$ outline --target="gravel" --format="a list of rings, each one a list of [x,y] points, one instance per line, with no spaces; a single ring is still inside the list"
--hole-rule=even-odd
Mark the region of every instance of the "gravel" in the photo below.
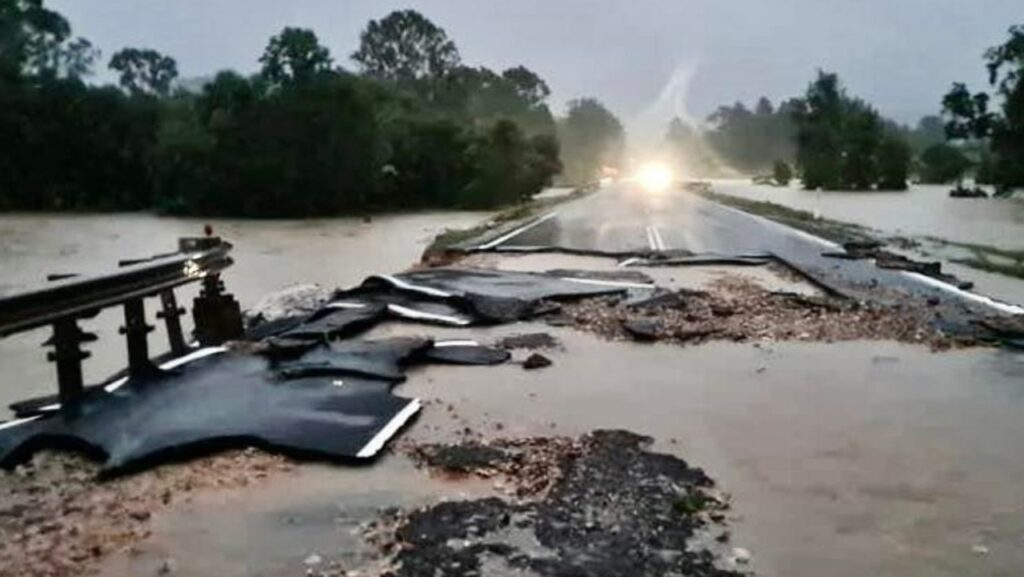
[[[730,275],[712,282],[706,291],[681,291],[638,306],[631,306],[614,297],[593,298],[565,305],[562,312],[575,327],[615,339],[633,339],[688,344],[717,340],[745,342],[794,340],[828,342],[867,339],[927,344],[938,349],[969,342],[953,340],[931,326],[922,311],[853,302],[835,297],[821,297],[769,291],[747,278]]]

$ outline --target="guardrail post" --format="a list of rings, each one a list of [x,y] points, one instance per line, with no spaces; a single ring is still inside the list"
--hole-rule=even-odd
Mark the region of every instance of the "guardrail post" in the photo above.
[[[128,375],[133,378],[146,378],[154,376],[160,371],[150,361],[148,349],[147,334],[154,329],[151,325],[146,324],[144,304],[143,298],[135,298],[124,302],[125,323],[120,332],[126,336],[128,355]]]
[[[84,385],[82,367],[82,361],[90,356],[89,352],[81,350],[80,345],[84,342],[91,342],[96,340],[96,335],[82,331],[77,324],[77,320],[73,318],[64,318],[53,322],[53,333],[50,339],[43,346],[54,346],[54,351],[47,353],[47,359],[51,362],[55,362],[57,371],[60,402],[64,405],[71,403],[78,399],[84,390]]]
[[[218,274],[210,274],[203,279],[203,287],[199,296],[193,300],[193,314],[196,337],[201,346],[216,346],[230,340],[234,340],[242,337],[244,332],[240,306],[231,294],[224,293],[224,285]]]
[[[168,339],[171,351],[176,355],[184,355],[188,350],[184,337],[180,319],[185,313],[185,309],[177,305],[176,297],[173,290],[169,289],[160,293],[162,308],[157,314],[157,318],[164,320]]]

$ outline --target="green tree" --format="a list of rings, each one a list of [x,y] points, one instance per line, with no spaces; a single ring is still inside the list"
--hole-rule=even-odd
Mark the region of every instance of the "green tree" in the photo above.
[[[705,140],[722,161],[734,169],[748,173],[759,173],[770,169],[776,159],[793,160],[795,153],[794,148],[793,101],[783,101],[777,108],[765,97],[758,100],[753,111],[741,102],[728,106],[721,106],[707,118],[711,128],[705,134]]]
[[[174,59],[151,49],[126,48],[114,54],[108,65],[111,70],[119,73],[119,81],[122,88],[134,95],[149,94],[163,97],[169,94],[173,82],[178,76],[177,64]]]
[[[995,95],[995,99],[985,92],[971,93],[964,83],[956,83],[943,99],[943,112],[947,121],[946,132],[949,138],[955,140],[979,139],[988,142],[991,153],[991,176],[1000,193],[1006,193],[1016,188],[1024,186],[1024,24],[1009,28],[1009,39],[1002,45],[990,48],[985,54],[986,65],[989,75],[989,83]],[[989,110],[994,101],[999,110]]]
[[[271,38],[263,54],[258,61],[262,64],[261,76],[274,86],[307,83],[319,76],[331,71],[332,59],[328,49],[320,44],[316,35],[312,30],[290,27],[286,27],[277,35]]]
[[[920,156],[919,178],[922,183],[937,184],[959,183],[972,164],[969,158],[958,148],[946,143],[939,143],[928,147]]]
[[[500,75],[486,68],[459,67],[448,75],[440,85],[432,105],[483,130],[487,130],[500,120],[512,120],[529,136],[555,133],[555,121],[545,101],[550,91],[542,79],[534,73],[523,67],[506,70]]]
[[[445,31],[415,10],[393,11],[381,20],[371,20],[361,35],[359,49],[352,54],[352,59],[358,63],[363,73],[377,79],[392,82],[404,82],[442,78],[459,66],[461,60],[455,44],[448,37]]]
[[[603,167],[617,168],[621,165],[625,138],[625,133],[621,123],[602,103],[592,98],[582,98],[570,101],[567,115],[561,122],[559,128],[559,138],[562,149],[562,161],[565,167],[565,177],[569,182],[582,184],[592,182],[598,178]]]
[[[773,180],[777,186],[788,187],[793,177],[792,169],[788,163],[782,160],[776,160],[773,166]]]
[[[878,148],[878,174],[877,188],[881,190],[905,190],[909,187],[907,183],[912,152],[910,147],[904,139],[898,135],[890,134],[882,138]]]
[[[516,97],[530,106],[542,106],[552,92],[546,82],[532,70],[520,65],[503,71],[501,75],[502,80],[507,84]]]
[[[468,208],[488,208],[527,200],[549,182],[560,167],[557,157],[558,149],[549,136],[540,136],[528,140],[515,123],[501,119],[487,133],[478,138],[470,153],[474,169],[474,177],[464,189],[459,205]]]
[[[896,131],[889,129],[875,109],[862,100],[848,96],[840,83],[837,75],[819,71],[818,77],[808,88],[804,98],[796,103],[793,114],[796,125],[797,163],[805,188],[812,190],[820,188],[831,190],[867,190],[877,186],[888,189],[905,189],[910,157],[909,148]]]
[[[45,8],[43,0],[0,0],[0,82],[12,82],[24,75],[46,78],[78,78],[88,75],[94,62],[98,56],[98,52],[89,41],[83,38],[71,38],[71,25],[61,14]]]

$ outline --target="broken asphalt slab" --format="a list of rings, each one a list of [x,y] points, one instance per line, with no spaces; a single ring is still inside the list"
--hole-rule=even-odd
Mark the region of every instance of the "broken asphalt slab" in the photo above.
[[[277,319],[254,327],[262,339],[230,350],[223,348],[205,349],[161,365],[166,370],[150,379],[125,378],[88,390],[82,399],[66,406],[36,402],[19,404],[26,417],[0,425],[0,465],[11,467],[41,448],[75,448],[103,462],[109,473],[230,446],[261,446],[292,454],[338,459],[371,457],[421,408],[418,400],[392,396],[390,387],[403,380],[405,366],[427,362],[489,366],[507,361],[510,353],[468,341],[436,343],[429,339],[393,339],[375,342],[346,340],[389,318],[464,326],[517,320],[542,310],[541,301],[623,293],[637,284],[576,277],[490,271],[439,269],[370,278],[358,289],[337,292],[332,300],[305,317]]]
[[[279,363],[256,354],[209,348],[201,355],[149,381],[129,381],[120,386],[93,390],[74,404],[49,413],[0,425],[0,465],[10,468],[43,447],[79,450],[104,463],[106,473],[135,469],[153,463],[235,446],[260,446],[295,455],[341,460],[372,457],[420,408],[420,401],[391,395],[391,387],[403,378],[400,366],[431,360],[428,351],[435,346],[429,339],[402,339],[318,347],[293,362]],[[470,354],[490,356],[478,346],[469,345]]]

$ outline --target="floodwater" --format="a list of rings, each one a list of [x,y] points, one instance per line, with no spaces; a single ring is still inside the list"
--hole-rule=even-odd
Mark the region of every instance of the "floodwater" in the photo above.
[[[579,435],[597,428],[623,428],[655,437],[655,450],[673,453],[708,472],[731,497],[732,546],[751,549],[756,575],[808,577],[1015,575],[1024,562],[1024,421],[1018,417],[1024,409],[1023,364],[1020,355],[987,349],[934,353],[923,347],[884,342],[740,344],[714,343],[688,348],[613,342],[565,328],[523,325],[467,330],[388,324],[374,330],[376,337],[410,334],[471,337],[484,341],[509,334],[547,330],[563,342],[564,350],[545,351],[555,365],[541,371],[525,371],[513,364],[496,367],[426,367],[414,370],[395,394],[434,400],[403,436],[424,441],[453,441],[466,426],[486,436]],[[257,487],[215,494],[156,517],[153,536],[135,551],[110,558],[104,576],[144,574],[170,559],[177,575],[257,575],[302,574],[304,556],[315,554],[355,569],[368,558],[360,530],[377,517],[379,506],[418,506],[428,502],[487,493],[479,484],[444,486],[394,455],[369,468],[300,467],[299,473]]]
[[[1024,356],[987,347],[935,353],[924,347],[888,342],[802,343],[713,343],[688,347],[613,342],[571,329],[529,323],[467,330],[388,322],[373,329],[368,339],[412,334],[475,339],[485,343],[507,335],[547,331],[563,342],[562,348],[544,352],[555,364],[541,371],[525,371],[514,363],[495,367],[430,366],[413,369],[395,394],[431,401],[403,436],[418,441],[454,441],[466,427],[485,436],[578,435],[599,428],[623,428],[654,437],[656,450],[673,453],[706,470],[732,498],[732,545],[753,552],[752,571],[764,576],[809,577],[1016,575],[1024,563],[1024,423]],[[443,485],[393,454],[371,468],[300,467],[298,477],[279,478],[261,487],[222,493],[157,517],[153,535],[137,553],[118,555],[106,563],[105,576],[139,574],[172,559],[176,574],[265,575],[302,573],[304,556],[312,552],[354,568],[366,560],[367,548],[356,536],[384,505],[415,506],[425,501],[486,494],[486,485]],[[591,259],[531,255],[493,263],[505,268],[574,266]],[[716,277],[683,272],[674,283],[697,287]],[[739,271],[758,280],[763,269]]]
[[[461,228],[476,225],[490,214],[477,212],[418,213],[376,216],[369,223],[360,218],[271,221],[164,218],[148,214],[78,215],[0,214],[0,295],[44,284],[48,273],[93,273],[113,268],[120,259],[144,257],[176,250],[178,236],[201,236],[204,224],[212,224],[215,233],[234,243],[233,257],[236,263],[222,275],[228,290],[235,295],[245,309],[267,294],[292,285],[314,283],[324,286],[350,286],[373,273],[401,271],[415,262],[432,239],[446,228]],[[0,385],[0,419],[7,413],[7,404],[30,396],[56,393],[54,366],[47,364],[41,343],[50,336],[47,328],[0,340],[0,364],[4,372]],[[123,321],[120,311],[112,309],[81,325],[101,337],[99,342],[85,345],[93,356],[84,363],[87,380],[95,383],[126,365],[126,348],[116,329]],[[147,314],[157,329],[150,336],[151,354],[167,350],[164,330],[154,317],[156,301],[149,300]],[[177,290],[179,304],[188,308],[199,287],[192,286]]]
[[[816,213],[823,217],[862,225],[896,235],[915,236],[931,236],[956,242],[989,245],[1007,249],[1024,249],[1024,199],[957,199],[948,197],[949,185],[912,185],[908,191],[892,192],[851,192],[805,191],[795,185],[784,187],[753,185],[749,181],[721,180],[713,182],[715,192],[761,201],[767,201]]]

